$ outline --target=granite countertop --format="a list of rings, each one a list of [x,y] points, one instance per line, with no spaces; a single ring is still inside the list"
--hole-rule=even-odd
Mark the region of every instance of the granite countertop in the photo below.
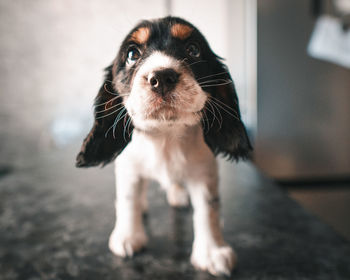
[[[147,248],[133,259],[123,260],[112,255],[108,249],[107,242],[114,225],[114,198],[115,194],[113,166],[81,170],[74,167],[74,149],[47,153],[25,168],[14,169],[5,176],[0,177],[0,280],[23,279],[27,280],[42,279],[119,279],[153,279],[220,279],[203,272],[195,271],[189,261],[193,236],[191,209],[176,210],[167,205],[165,195],[156,184],[149,191],[150,210],[144,221],[150,240]],[[224,222],[224,235],[227,242],[235,248],[238,256],[238,268],[233,272],[232,279],[350,279],[350,244],[340,237],[329,227],[304,210],[281,190],[258,172],[250,162],[235,164],[220,160],[220,174],[221,211]]]

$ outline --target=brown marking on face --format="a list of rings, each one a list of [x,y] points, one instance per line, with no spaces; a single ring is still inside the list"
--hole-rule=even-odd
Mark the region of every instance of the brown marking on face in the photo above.
[[[149,38],[150,36],[150,29],[147,27],[141,27],[139,28],[131,34],[130,40],[136,42],[138,44],[145,44]]]
[[[171,28],[171,32],[172,36],[181,40],[184,40],[190,36],[193,30],[193,28],[189,26],[184,24],[176,23]]]

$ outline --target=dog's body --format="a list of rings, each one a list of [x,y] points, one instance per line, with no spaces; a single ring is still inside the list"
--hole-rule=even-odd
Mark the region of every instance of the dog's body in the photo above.
[[[142,22],[131,31],[124,41],[117,57],[112,66],[108,67],[106,79],[96,99],[95,120],[94,126],[86,139],[77,158],[77,166],[91,166],[108,163],[116,157],[116,174],[117,196],[116,206],[117,218],[116,225],[110,237],[109,246],[113,253],[122,257],[131,256],[146,245],[147,240],[142,221],[142,213],[147,210],[146,192],[148,180],[157,180],[166,191],[169,203],[173,206],[186,206],[190,198],[194,211],[194,240],[191,261],[196,267],[214,274],[230,274],[235,262],[234,252],[223,240],[219,224],[219,206],[217,169],[215,154],[220,153],[236,159],[247,156],[251,147],[239,114],[238,102],[231,78],[225,67],[210,49],[204,38],[194,26],[178,18],[168,17],[163,19]]]

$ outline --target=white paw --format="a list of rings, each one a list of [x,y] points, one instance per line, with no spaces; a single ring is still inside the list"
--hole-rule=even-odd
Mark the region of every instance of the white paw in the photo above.
[[[187,207],[189,204],[189,197],[188,193],[185,188],[176,184],[173,185],[167,189],[167,199],[169,204],[174,207]]]
[[[114,229],[109,239],[109,248],[113,253],[114,254],[121,257],[131,257],[137,252],[141,250],[146,245],[147,241],[147,237],[143,231],[136,232],[131,234],[126,234],[119,232],[117,231],[119,230]]]
[[[201,270],[207,271],[211,274],[215,276],[223,275],[230,276],[233,269],[235,265],[237,260],[236,255],[233,250],[230,246],[215,247],[209,248],[206,246],[198,246],[195,248],[194,246],[191,257],[191,262],[194,267]]]

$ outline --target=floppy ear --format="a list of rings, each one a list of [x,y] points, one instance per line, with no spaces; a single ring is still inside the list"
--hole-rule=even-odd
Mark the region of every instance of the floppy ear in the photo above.
[[[219,61],[217,59],[214,65],[212,65],[213,73],[208,80],[214,80],[214,82],[201,82],[203,90],[209,93],[207,102],[204,109],[204,114],[205,119],[202,122],[205,140],[208,145],[215,154],[221,153],[231,159],[237,160],[241,158],[245,159],[250,157],[250,153],[252,149],[245,127],[241,120],[237,95],[235,89],[234,84],[226,66]]]
[[[92,129],[84,140],[81,149],[76,158],[76,167],[88,167],[100,165],[104,166],[117,157],[130,141],[133,128],[130,117],[128,115],[126,109],[122,103],[122,98],[112,85],[112,78],[113,80],[112,70],[113,66],[110,66],[105,69],[106,73],[105,80],[100,89],[96,98],[95,97],[94,112],[95,120]]]

